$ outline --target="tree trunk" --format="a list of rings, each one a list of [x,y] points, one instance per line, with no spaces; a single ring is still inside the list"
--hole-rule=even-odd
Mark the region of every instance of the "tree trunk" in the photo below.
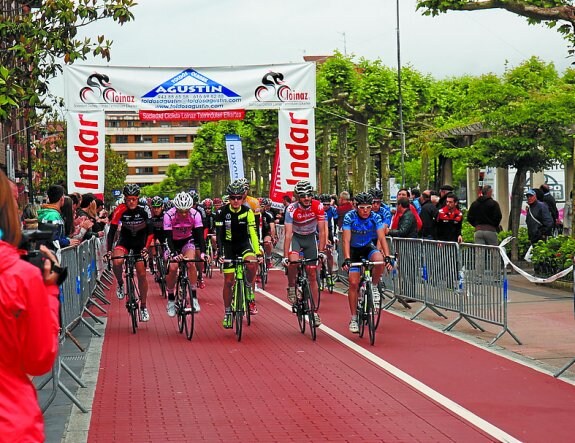
[[[390,164],[389,162],[391,146],[387,140],[381,144],[380,158],[381,164],[381,172],[380,183],[381,189],[383,193],[383,199],[385,202],[389,202],[390,196],[389,182],[390,174]]]
[[[420,188],[422,192],[427,189],[429,189],[430,181],[430,168],[429,155],[427,151],[423,150],[421,153],[421,165],[420,184]]]
[[[519,238],[518,237],[521,209],[523,198],[527,172],[527,168],[523,167],[517,169],[513,182],[511,193],[511,201],[510,218],[509,223],[512,233],[515,238]],[[511,258],[515,262],[519,260],[518,245],[518,241],[514,241],[512,245]]]
[[[320,175],[320,184],[319,188],[322,193],[331,193],[331,148],[331,128],[329,124],[327,124],[323,129],[322,156],[322,159]]]
[[[347,132],[348,130],[347,123],[343,122],[338,128],[338,147],[337,168],[336,172],[337,176],[337,187],[336,191],[338,194],[345,190],[349,190],[348,181],[348,151]]]
[[[370,168],[371,163],[370,152],[368,144],[368,129],[363,120],[365,120],[358,115],[354,116],[360,123],[356,124],[356,137],[357,143],[356,156],[356,161],[357,169],[354,174],[354,192],[357,193],[365,191],[368,189],[371,167]]]

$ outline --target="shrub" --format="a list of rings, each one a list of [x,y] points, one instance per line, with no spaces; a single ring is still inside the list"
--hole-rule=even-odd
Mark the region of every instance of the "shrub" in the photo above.
[[[568,236],[562,235],[550,238],[546,241],[540,241],[534,245],[532,252],[532,261],[534,265],[534,270],[536,275],[542,277],[549,277],[567,268],[573,264],[573,258],[575,254],[575,239]]]

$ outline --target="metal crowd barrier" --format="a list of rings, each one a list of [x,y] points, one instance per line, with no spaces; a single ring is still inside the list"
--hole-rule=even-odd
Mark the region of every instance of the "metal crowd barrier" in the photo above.
[[[62,359],[61,354],[65,341],[69,338],[83,353],[84,349],[71,332],[80,324],[84,324],[93,335],[102,336],[87,320],[86,316],[91,317],[96,323],[104,324],[101,320],[88,309],[91,305],[96,307],[105,314],[105,310],[97,301],[106,304],[110,303],[106,298],[103,290],[107,288],[101,280],[111,281],[110,272],[103,267],[103,255],[105,251],[105,237],[101,239],[97,238],[82,242],[79,246],[61,249],[61,265],[68,267],[68,277],[60,288],[60,318],[59,353],[51,372],[36,388],[42,390],[51,380],[53,388],[48,397],[40,407],[44,413],[51,404],[59,388],[83,413],[88,411],[61,380],[60,374],[63,369],[80,387],[86,387],[81,378],[70,369]]]

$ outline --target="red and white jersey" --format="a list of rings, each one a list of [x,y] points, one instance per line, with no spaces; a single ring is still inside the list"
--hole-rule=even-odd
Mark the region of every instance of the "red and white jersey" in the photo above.
[[[292,203],[286,207],[284,224],[292,224],[293,233],[300,235],[308,235],[317,233],[318,222],[323,222],[325,219],[325,213],[323,205],[319,200],[312,200],[311,205],[307,208],[304,207],[297,202]]]

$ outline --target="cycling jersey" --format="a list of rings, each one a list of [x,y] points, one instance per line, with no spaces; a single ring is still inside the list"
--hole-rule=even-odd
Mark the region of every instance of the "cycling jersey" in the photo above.
[[[299,202],[295,202],[288,205],[285,211],[285,217],[284,224],[293,224],[292,229],[294,234],[305,235],[315,234],[318,228],[318,223],[325,221],[325,214],[323,204],[317,200],[312,200],[310,207],[304,208]]]
[[[166,233],[169,246],[172,251],[179,249],[193,238],[203,253],[205,250],[205,245],[203,239],[203,228],[201,216],[199,212],[192,208],[184,215],[180,214],[176,208],[172,208],[164,214],[163,226]],[[177,242],[176,247],[174,246],[174,242]]]
[[[256,254],[260,254],[259,241],[256,230],[255,220],[255,216],[252,210],[243,205],[237,210],[232,209],[229,204],[220,209],[216,216],[216,221],[217,241],[219,250],[223,250],[224,245],[232,246],[241,245],[248,243]],[[236,258],[234,257],[226,257],[229,258]]]
[[[390,210],[388,206],[382,203],[379,210],[377,212],[373,211],[371,211],[376,213],[382,218],[382,222],[388,226],[388,227],[391,226],[392,215]]]
[[[360,217],[356,210],[352,210],[345,214],[342,229],[351,231],[350,247],[355,248],[360,248],[366,246],[374,241],[374,238],[377,242],[377,230],[385,228],[381,218],[377,213],[371,212],[369,216],[364,219]]]
[[[261,210],[261,206],[257,198],[247,195],[243,204],[244,205],[251,209],[254,213],[256,215],[260,214]]]
[[[154,240],[158,240],[161,243],[163,243],[166,237],[164,229],[164,214],[158,216],[153,216],[151,219],[151,223]]]
[[[152,231],[149,218],[145,209],[139,206],[131,210],[123,203],[118,206],[114,212],[110,223],[110,227],[107,239],[108,250],[112,249],[114,238],[118,229],[118,225],[121,224],[120,232],[118,241],[118,245],[122,246],[127,250],[132,249],[137,252],[144,248],[148,241],[151,241],[152,235]]]
[[[263,211],[261,215],[261,223],[262,221],[261,233],[262,239],[266,237],[267,236],[271,236],[271,228],[270,224],[275,223],[275,220],[273,216],[270,212],[264,211]]]

